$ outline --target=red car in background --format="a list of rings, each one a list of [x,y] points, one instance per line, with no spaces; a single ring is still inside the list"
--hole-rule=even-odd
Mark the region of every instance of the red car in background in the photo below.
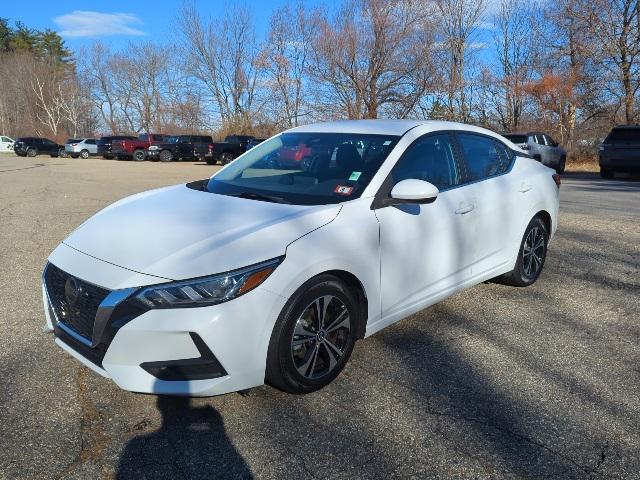
[[[295,146],[283,146],[279,152],[279,161],[281,165],[294,167],[298,168],[302,166],[301,162],[305,159],[310,159],[312,155],[312,149],[307,145],[302,143]]]

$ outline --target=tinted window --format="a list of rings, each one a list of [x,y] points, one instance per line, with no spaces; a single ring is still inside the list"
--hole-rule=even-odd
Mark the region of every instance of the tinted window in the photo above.
[[[244,154],[214,176],[208,183],[207,190],[212,193],[288,203],[312,205],[341,203],[359,197],[397,142],[397,136],[355,134],[300,132],[302,133],[284,133],[265,142]]]
[[[640,143],[640,128],[614,128],[610,133],[605,140],[605,143],[622,142],[633,142]]]
[[[502,135],[506,138],[515,144],[523,144],[527,143],[527,136],[525,135]]]
[[[459,183],[459,176],[449,135],[444,133],[434,135],[428,135],[414,142],[405,152],[392,171],[393,184],[406,179],[416,179],[428,181],[433,184],[441,190],[446,189]]]
[[[458,133],[458,135],[463,151],[467,166],[469,181],[476,181],[506,172],[510,166],[512,154],[509,149],[500,142],[489,137],[479,135]]]
[[[557,146],[557,144],[550,136],[545,134],[544,137],[546,144],[553,147]]]
[[[7,137],[1,137],[2,142],[11,142],[11,140]]]
[[[140,134],[139,136],[139,140],[146,141],[149,139],[149,135],[147,134]]]
[[[87,144],[94,145],[96,144],[96,140],[94,139],[88,139],[84,142]]]

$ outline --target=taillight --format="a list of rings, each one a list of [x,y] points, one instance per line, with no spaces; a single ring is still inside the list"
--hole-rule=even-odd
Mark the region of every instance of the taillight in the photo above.
[[[209,152],[212,152],[213,148],[213,144],[209,144],[208,147]]]
[[[558,188],[560,188],[561,184],[561,179],[560,175],[556,173],[557,174],[553,174],[552,177]]]
[[[77,143],[73,143],[73,144],[70,145],[74,147],[78,145]]]

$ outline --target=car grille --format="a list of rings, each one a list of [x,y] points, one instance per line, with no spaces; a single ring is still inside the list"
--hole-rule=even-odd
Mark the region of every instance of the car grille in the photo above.
[[[67,273],[52,264],[48,264],[44,277],[45,286],[51,303],[51,307],[57,320],[83,337],[90,341],[92,337],[95,318],[99,305],[110,292],[109,290],[90,284]]]

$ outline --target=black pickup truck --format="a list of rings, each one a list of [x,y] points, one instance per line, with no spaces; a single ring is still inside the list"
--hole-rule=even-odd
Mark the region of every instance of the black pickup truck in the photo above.
[[[602,144],[599,147],[599,159],[600,173],[601,177],[606,179],[613,178],[615,172],[640,172],[640,125],[626,125],[613,128]]]
[[[223,142],[214,142],[213,145],[211,158],[206,158],[208,165],[213,165],[219,161],[222,165],[226,165],[246,151],[248,142],[254,138],[253,136],[241,135],[228,135]]]
[[[191,159],[203,159],[207,160],[212,157],[213,141],[211,136],[197,135],[179,135],[165,137],[165,141],[161,143],[154,143],[149,146],[147,152],[147,156],[149,160],[159,160],[165,162],[174,160]]]

